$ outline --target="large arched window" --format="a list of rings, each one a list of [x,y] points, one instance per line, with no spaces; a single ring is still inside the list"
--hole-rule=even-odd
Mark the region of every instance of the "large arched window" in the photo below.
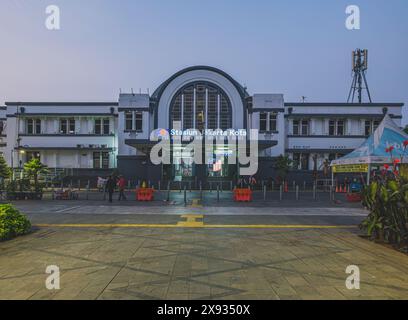
[[[174,97],[170,106],[170,127],[174,128],[175,122],[179,122],[183,130],[190,129],[196,129],[200,130],[211,129],[221,129],[226,130],[231,128],[232,124],[232,110],[229,98],[222,89],[212,83],[206,82],[195,82],[187,85],[178,91]]]

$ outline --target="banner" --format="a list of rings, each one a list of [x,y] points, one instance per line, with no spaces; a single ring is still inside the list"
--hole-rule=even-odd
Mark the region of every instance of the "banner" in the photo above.
[[[368,164],[352,164],[350,165],[336,165],[332,167],[333,173],[364,173],[368,172]]]

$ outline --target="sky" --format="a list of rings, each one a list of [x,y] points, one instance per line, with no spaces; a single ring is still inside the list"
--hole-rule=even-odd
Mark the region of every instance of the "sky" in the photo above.
[[[408,50],[408,0],[402,0],[220,0],[39,0],[0,0],[0,106],[6,101],[117,101],[119,92],[139,91],[152,93],[163,81],[182,68],[194,65],[208,65],[222,69],[248,88],[248,93],[284,93],[286,102],[299,102],[304,95],[307,102],[346,102],[351,83],[351,51],[357,48],[369,49],[369,66],[367,77],[373,102],[408,102],[408,64],[406,59]],[[359,5],[361,15],[360,30],[348,30],[345,26],[347,15],[345,11],[348,5]],[[48,5],[57,5],[60,10],[61,30],[48,30],[45,25],[47,15],[45,11]],[[408,105],[406,108],[403,122],[408,123]]]

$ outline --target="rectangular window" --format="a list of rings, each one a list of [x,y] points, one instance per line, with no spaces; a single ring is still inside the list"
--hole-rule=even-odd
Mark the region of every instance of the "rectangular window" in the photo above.
[[[338,122],[337,120],[337,135],[339,136],[343,136],[345,132],[345,122],[343,120],[339,120]]]
[[[307,120],[302,120],[302,135],[308,135],[309,133],[309,121]]]
[[[301,154],[299,153],[294,153],[293,156],[293,166],[295,169],[299,169],[300,164],[300,160]]]
[[[94,152],[93,155],[93,168],[96,169],[109,169],[109,152]]]
[[[132,113],[131,111],[127,111],[126,113],[125,111],[125,130],[128,131],[132,131],[133,127],[132,128],[133,118]]]
[[[94,169],[98,169],[101,168],[101,152],[94,152],[93,155],[93,167]]]
[[[299,135],[300,133],[299,127],[300,121],[298,120],[294,120],[293,123],[293,135]]]
[[[309,170],[309,154],[301,154],[301,165],[300,169],[303,170]]]
[[[39,119],[27,119],[27,134],[41,134],[41,120]]]
[[[260,132],[266,132],[267,130],[267,114],[266,112],[262,112],[261,114],[260,112]]]
[[[371,135],[378,127],[380,123],[380,121],[378,120],[371,121],[366,119],[364,129],[364,134],[367,136]]]
[[[75,132],[75,119],[69,119],[69,134],[74,134]]]
[[[102,123],[101,125],[102,120],[100,119],[95,119],[94,125],[95,125],[94,129],[94,133],[97,134],[101,134],[102,132]]]
[[[60,119],[60,133],[63,134],[75,134],[75,119]]]
[[[110,134],[110,120],[108,119],[103,119],[103,134],[106,135]]]
[[[309,154],[301,153],[294,153],[293,156],[293,167],[298,170],[309,170]]]
[[[34,120],[32,119],[27,119],[27,134],[34,134]]]
[[[109,152],[101,152],[102,160],[101,158],[102,164],[102,169],[109,169]]]
[[[109,119],[95,119],[95,126],[94,130],[95,134],[102,134],[106,135],[110,133],[110,124]]]
[[[35,133],[37,134],[41,134],[41,121],[40,119],[36,119],[35,122]]]
[[[335,121],[331,120],[329,122],[329,134],[330,136],[334,136],[335,134]]]
[[[371,135],[371,121],[366,120],[365,123],[365,129],[364,133],[366,137],[367,136]]]
[[[278,131],[277,130],[277,114],[273,113],[270,113],[269,126],[269,131],[274,132]]]
[[[332,136],[344,136],[345,134],[345,121],[343,120],[330,120],[329,123],[329,135]]]
[[[143,113],[141,112],[136,112],[135,117],[135,130],[138,131],[142,131],[143,129]]]

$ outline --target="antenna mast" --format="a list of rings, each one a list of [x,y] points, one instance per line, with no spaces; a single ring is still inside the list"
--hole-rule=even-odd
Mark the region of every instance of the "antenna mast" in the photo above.
[[[367,94],[370,104],[372,101],[365,74],[368,68],[368,49],[360,50],[362,49],[357,49],[352,52],[352,70],[354,74],[353,76],[353,80],[349,94],[347,102],[353,103],[357,92],[358,103],[362,104],[362,98],[363,90],[367,90]]]

